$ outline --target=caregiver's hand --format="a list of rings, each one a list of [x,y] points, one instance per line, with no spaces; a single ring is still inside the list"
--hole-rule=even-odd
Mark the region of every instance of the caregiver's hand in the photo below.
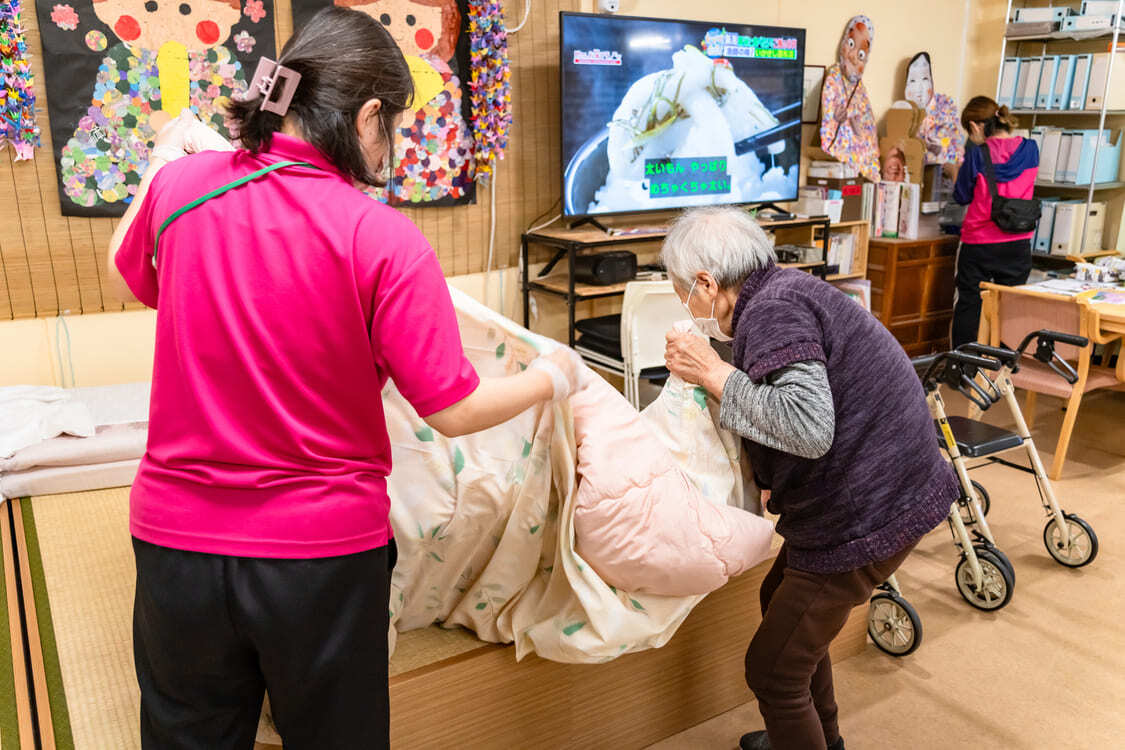
[[[423,419],[430,426],[449,438],[480,431],[508,421],[538,403],[567,397],[583,384],[586,372],[577,353],[566,347],[561,347],[553,353],[537,358],[526,371],[510,376],[482,378],[476,390],[464,399]]]
[[[581,387],[581,375],[584,371],[580,355],[568,347],[562,347],[547,355],[539,357],[531,363],[530,369],[542,371],[551,377],[552,387],[552,401],[562,400],[568,397]]]
[[[715,398],[720,399],[727,379],[735,368],[723,361],[710,345],[709,341],[689,332],[682,333],[674,330],[667,333],[665,359],[666,365],[672,374],[676,375],[688,383],[702,386]]]

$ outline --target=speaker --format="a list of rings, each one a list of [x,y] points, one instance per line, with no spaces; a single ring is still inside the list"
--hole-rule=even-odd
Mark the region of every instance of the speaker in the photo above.
[[[592,285],[605,286],[626,282],[635,278],[637,271],[637,259],[634,253],[627,251],[613,251],[603,253],[578,256],[575,261],[575,281]]]

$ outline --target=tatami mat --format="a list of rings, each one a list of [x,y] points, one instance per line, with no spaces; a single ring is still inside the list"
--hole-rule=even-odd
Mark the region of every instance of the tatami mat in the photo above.
[[[23,504],[30,547],[41,563],[41,575],[36,575],[35,586],[41,592],[45,589],[51,624],[50,632],[44,632],[44,651],[49,651],[52,635],[61,675],[61,686],[47,674],[53,700],[65,694],[65,709],[61,700],[55,710],[55,725],[68,720],[75,748],[138,748],[139,695],[133,667],[131,621],[135,580],[135,570],[128,528],[128,487],[39,497]],[[466,629],[445,630],[434,627],[400,634],[390,668],[392,677],[485,646]]]
[[[128,529],[128,487],[78,493],[36,497],[29,503],[42,564],[43,581],[35,581],[37,589],[45,584],[70,726],[76,748],[138,748],[139,695],[133,670],[131,636],[131,615],[135,573]],[[59,686],[48,684],[54,696]],[[56,725],[66,717],[54,716]]]

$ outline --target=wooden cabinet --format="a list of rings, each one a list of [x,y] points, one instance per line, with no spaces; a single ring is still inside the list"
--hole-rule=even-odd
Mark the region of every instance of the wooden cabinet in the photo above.
[[[870,239],[868,250],[867,278],[871,281],[872,312],[891,332],[911,357],[948,349],[953,306],[955,261],[959,241],[957,237],[937,233],[936,228],[927,226],[924,234],[914,240],[886,239]]]

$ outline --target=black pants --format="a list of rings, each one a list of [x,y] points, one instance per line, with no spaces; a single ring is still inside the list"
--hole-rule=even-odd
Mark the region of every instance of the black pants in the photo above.
[[[352,748],[381,749],[389,746],[388,648],[387,635],[390,573],[395,561],[394,544],[354,555],[306,560],[244,558],[188,552],[157,546],[134,539],[137,579],[134,619],[135,662],[141,694],[141,738],[145,750],[251,750],[266,689],[269,693],[273,718],[287,750]]]
[[[980,283],[985,281],[1007,286],[1016,286],[1026,283],[1032,264],[1030,239],[1009,242],[984,244],[962,244],[958,253],[956,271],[956,294],[951,335],[953,348],[977,340],[981,309]]]

